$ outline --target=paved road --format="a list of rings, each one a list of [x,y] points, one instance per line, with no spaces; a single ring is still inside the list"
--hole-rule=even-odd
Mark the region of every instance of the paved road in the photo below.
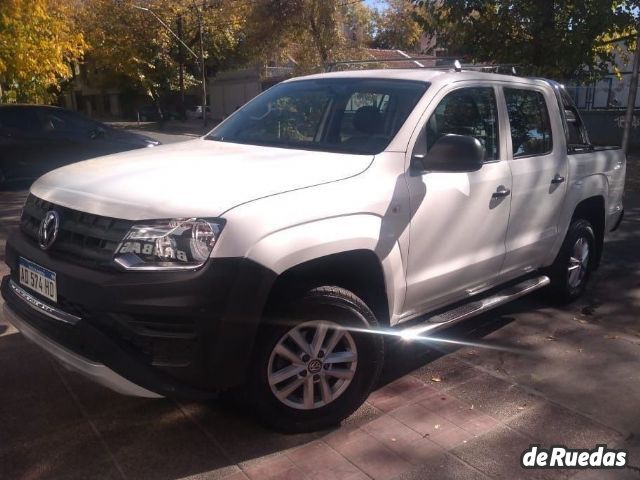
[[[339,428],[318,434],[282,435],[257,426],[248,415],[231,405],[187,403],[127,398],[103,389],[60,367],[0,319],[0,478],[15,479],[75,478],[154,479],[202,478],[221,479],[389,479],[574,478],[578,480],[618,478],[640,479],[640,257],[640,195],[628,195],[625,222],[608,240],[603,263],[584,299],[570,307],[552,308],[539,295],[524,299],[450,329],[445,336],[469,345],[418,345],[392,344],[382,384],[365,405]],[[629,449],[632,467],[617,471],[523,470],[519,467],[520,455],[532,443],[592,448],[598,443]],[[0,193],[0,237],[16,222],[24,192]],[[485,348],[484,344],[505,345],[519,349],[518,354]]]
[[[174,133],[154,132],[144,132],[144,134],[148,135],[154,138],[164,144],[168,144],[173,143],[180,142],[192,139],[200,136],[196,134],[178,134]]]

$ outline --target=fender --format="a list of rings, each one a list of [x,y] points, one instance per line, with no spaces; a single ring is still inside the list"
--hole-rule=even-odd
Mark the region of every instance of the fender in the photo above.
[[[374,252],[380,261],[382,266],[391,322],[394,323],[394,317],[398,314],[403,302],[406,285],[401,253],[397,238],[389,243],[387,239],[381,239],[382,217],[370,214],[354,214],[344,216],[328,218],[298,225],[274,232],[261,239],[249,249],[245,257],[270,269],[279,275],[292,267],[326,256],[356,250],[368,250]]]
[[[564,205],[561,213],[558,228],[559,236],[558,234],[553,247],[550,251],[544,265],[552,264],[560,249],[568,230],[574,213],[579,203],[591,197],[602,196],[605,202],[605,213],[607,209],[609,186],[607,175],[601,173],[597,173],[583,177],[571,183],[570,187],[566,193]]]

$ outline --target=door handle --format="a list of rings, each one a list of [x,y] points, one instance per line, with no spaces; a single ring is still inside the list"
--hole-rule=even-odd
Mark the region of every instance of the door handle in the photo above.
[[[564,182],[566,178],[558,174],[556,174],[551,181],[552,184],[559,184]]]
[[[500,185],[497,189],[492,195],[493,198],[502,198],[507,196],[511,194],[511,190],[502,185]]]

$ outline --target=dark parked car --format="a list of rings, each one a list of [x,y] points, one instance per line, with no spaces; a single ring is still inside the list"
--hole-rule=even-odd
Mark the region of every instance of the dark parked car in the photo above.
[[[155,105],[150,105],[141,107],[137,111],[137,119],[144,122],[149,121],[176,120],[180,118],[180,114],[174,111],[162,109],[160,111]]]
[[[34,179],[49,171],[64,165],[99,156],[134,149],[155,146],[158,142],[146,136],[113,128],[85,117],[75,112],[56,107],[32,105],[0,105],[0,185],[16,180]]]

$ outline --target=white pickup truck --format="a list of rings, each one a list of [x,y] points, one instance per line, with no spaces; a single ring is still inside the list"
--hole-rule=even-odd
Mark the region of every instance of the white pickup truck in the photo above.
[[[319,429],[337,423],[358,408],[376,385],[385,354],[385,338],[395,336],[418,342],[437,330],[543,287],[557,299],[569,301],[580,295],[601,258],[604,234],[616,228],[622,219],[625,155],[619,148],[593,148],[577,111],[563,87],[551,81],[467,70],[392,69],[348,71],[315,75],[283,82],[253,99],[204,137],[187,142],[108,156],[64,167],[42,177],[32,186],[18,228],[7,241],[6,260],[11,272],[2,282],[5,317],[28,337],[70,367],[124,394],[206,399],[220,392],[243,391],[260,418],[277,428],[289,431]]]

